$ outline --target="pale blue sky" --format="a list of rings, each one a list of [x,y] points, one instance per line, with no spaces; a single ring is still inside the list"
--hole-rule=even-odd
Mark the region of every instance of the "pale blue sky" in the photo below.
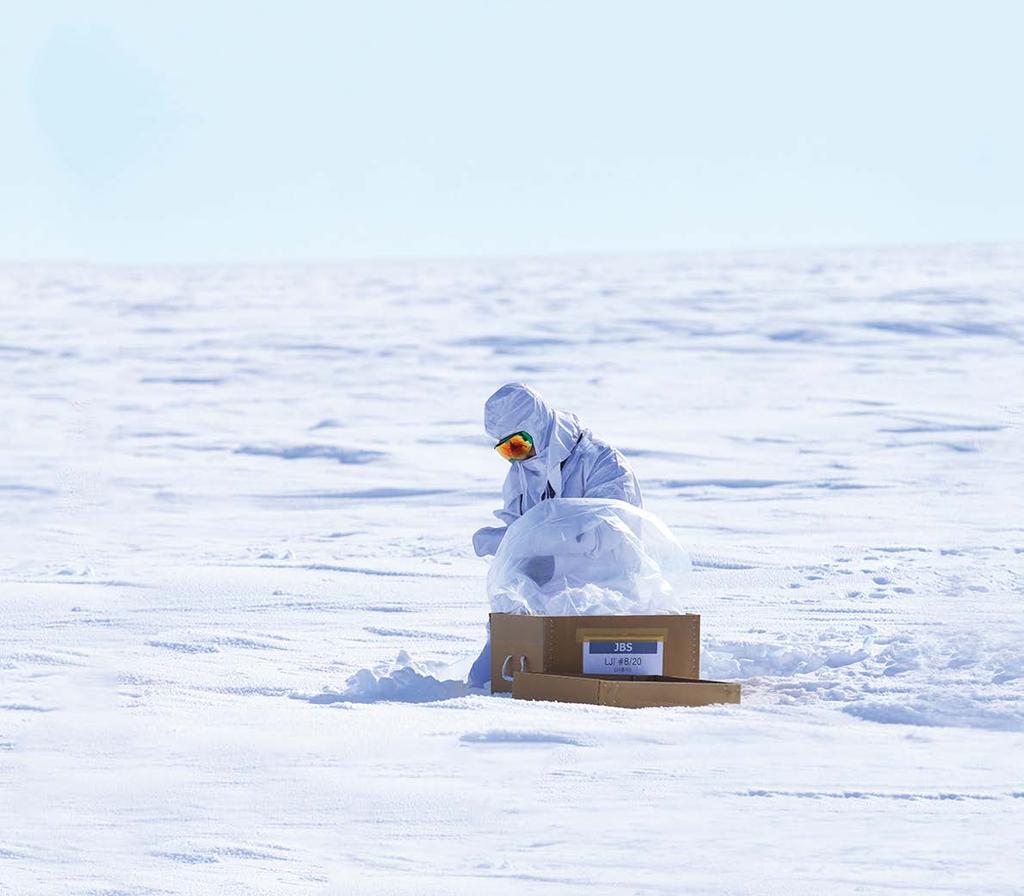
[[[272,260],[663,250],[1024,239],[1023,4],[1015,2],[643,2],[487,2],[243,2],[43,2],[6,8],[0,43],[0,260],[73,259],[108,261]]]

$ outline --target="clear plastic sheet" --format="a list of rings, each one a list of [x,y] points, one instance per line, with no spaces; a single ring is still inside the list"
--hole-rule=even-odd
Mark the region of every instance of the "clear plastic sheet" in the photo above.
[[[685,613],[691,567],[690,558],[662,522],[655,515],[619,500],[595,498],[557,498],[541,502],[511,524],[500,545],[488,574],[488,591],[492,612],[546,615],[593,615]]]

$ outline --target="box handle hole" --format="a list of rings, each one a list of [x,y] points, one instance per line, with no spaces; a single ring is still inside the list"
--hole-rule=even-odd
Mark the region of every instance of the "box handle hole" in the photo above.
[[[512,682],[514,677],[514,673],[510,673],[510,662],[514,659],[513,655],[507,655],[504,660],[502,665],[501,672],[502,679],[508,682]],[[519,671],[526,671],[526,656],[519,656]]]

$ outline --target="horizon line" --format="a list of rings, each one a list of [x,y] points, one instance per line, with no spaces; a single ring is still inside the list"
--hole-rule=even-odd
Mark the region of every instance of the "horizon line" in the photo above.
[[[275,259],[259,259],[254,257],[155,259],[129,260],[65,257],[43,258],[0,258],[0,267],[37,267],[168,268],[247,267],[265,268],[282,267],[321,267],[386,264],[411,265],[430,263],[456,263],[565,260],[594,260],[624,258],[660,258],[747,255],[779,255],[824,252],[935,250],[959,248],[992,249],[1024,248],[1024,236],[1018,238],[921,241],[842,242],[793,245],[659,249],[619,249],[486,252],[416,254],[411,253],[295,257]]]

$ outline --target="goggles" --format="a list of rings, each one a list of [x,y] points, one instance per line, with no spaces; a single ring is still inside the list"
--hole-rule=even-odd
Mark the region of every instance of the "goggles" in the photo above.
[[[511,462],[522,461],[530,457],[534,449],[534,443],[530,434],[526,432],[518,432],[508,436],[497,443],[495,449],[502,457]]]

